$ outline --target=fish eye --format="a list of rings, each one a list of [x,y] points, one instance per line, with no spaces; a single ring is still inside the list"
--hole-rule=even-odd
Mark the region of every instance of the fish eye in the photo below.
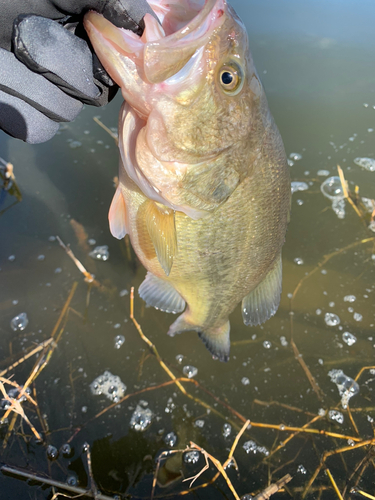
[[[225,93],[232,94],[237,94],[241,90],[243,82],[243,76],[241,68],[234,63],[223,65],[219,72],[219,80],[221,87]]]

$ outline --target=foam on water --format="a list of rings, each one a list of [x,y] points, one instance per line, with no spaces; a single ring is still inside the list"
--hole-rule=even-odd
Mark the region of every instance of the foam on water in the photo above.
[[[348,405],[350,398],[357,394],[359,391],[359,387],[358,383],[353,380],[352,378],[345,375],[341,369],[332,369],[328,374],[332,382],[336,384],[339,392],[340,396],[342,396],[341,403],[343,408],[346,409]]]
[[[113,375],[110,371],[105,371],[102,375],[98,376],[90,385],[90,388],[93,395],[105,395],[109,399],[114,402],[118,402],[124,395],[126,390],[126,385],[121,381],[120,377]]]
[[[353,160],[355,164],[356,164],[366,169],[367,170],[372,172],[375,171],[375,159],[366,157],[358,157]]]

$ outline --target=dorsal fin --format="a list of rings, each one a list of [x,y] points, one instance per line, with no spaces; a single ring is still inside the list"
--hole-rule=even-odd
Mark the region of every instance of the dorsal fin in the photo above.
[[[153,201],[149,200],[145,208],[145,218],[148,231],[156,252],[158,260],[166,275],[169,276],[173,263],[173,259],[177,252],[177,238],[175,224],[175,211]]]

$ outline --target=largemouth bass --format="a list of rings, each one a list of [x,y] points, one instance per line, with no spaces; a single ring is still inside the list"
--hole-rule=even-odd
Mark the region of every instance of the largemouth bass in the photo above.
[[[275,314],[280,300],[282,276],[281,255],[290,209],[290,179],[282,140],[268,108],[267,100],[249,51],[246,28],[225,0],[208,0],[203,4],[194,0],[151,0],[150,4],[160,20],[146,13],[144,33],[141,37],[129,31],[117,28],[99,14],[90,11],[85,17],[85,26],[95,51],[106,70],[121,88],[125,101],[120,112],[119,129],[120,164],[119,183],[109,211],[110,230],[119,240],[128,233],[133,247],[148,273],[138,292],[147,304],[163,311],[176,313],[184,311],[170,327],[168,335],[195,329],[213,356],[228,361],[230,348],[230,314],[241,300],[243,320],[246,325],[259,325]]]

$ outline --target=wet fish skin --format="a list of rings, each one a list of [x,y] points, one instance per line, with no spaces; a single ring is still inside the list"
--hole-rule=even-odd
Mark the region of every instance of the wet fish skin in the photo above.
[[[261,324],[276,312],[281,294],[281,252],[290,210],[290,179],[282,140],[268,108],[266,98],[249,52],[246,29],[229,5],[223,0],[209,0],[196,37],[193,26],[186,37],[172,34],[151,42],[147,42],[147,32],[160,29],[146,18],[143,48],[128,40],[121,48],[118,29],[110,26],[95,14],[91,13],[86,16],[86,27],[94,47],[105,68],[121,87],[126,101],[120,113],[120,181],[109,214],[112,233],[119,238],[128,233],[135,251],[148,272],[138,292],[148,304],[169,312],[183,312],[171,326],[168,333],[172,336],[185,330],[196,330],[211,353],[223,361],[228,360],[230,345],[228,316],[241,300],[244,322],[250,325]],[[221,72],[228,68],[240,75],[240,86],[233,92],[224,91],[219,79]],[[180,50],[181,58],[193,49],[182,68],[175,64],[174,51]],[[159,64],[147,69],[147,53],[153,53]],[[170,67],[168,63],[168,42],[170,49]]]

